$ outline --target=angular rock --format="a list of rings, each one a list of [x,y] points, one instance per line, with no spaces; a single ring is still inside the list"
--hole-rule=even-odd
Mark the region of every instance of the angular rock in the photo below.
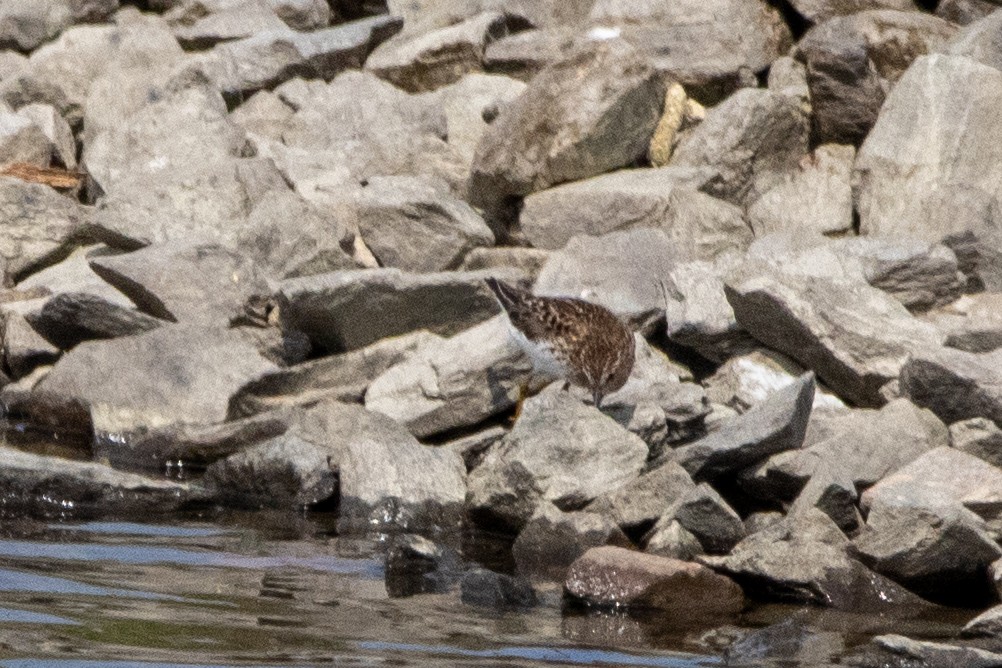
[[[808,103],[810,99],[810,92],[807,82],[806,66],[788,55],[776,59],[770,67],[767,82],[769,90],[791,97],[803,103]]]
[[[916,57],[939,50],[955,32],[955,27],[942,19],[919,12],[888,9],[864,11],[830,19],[812,28],[796,47],[797,57],[806,63],[813,113],[813,130],[818,141],[859,145],[873,126],[887,92]]]
[[[182,46],[189,49],[208,49],[218,43],[250,37],[256,33],[286,29],[286,25],[265,2],[250,2],[232,3],[229,7],[224,3],[204,3],[180,2],[165,14],[165,18],[172,24],[174,35]]]
[[[449,590],[459,578],[460,558],[455,551],[421,536],[413,534],[406,534],[394,537],[386,553],[384,564],[387,593],[392,597],[403,597],[423,593],[444,592]]]
[[[78,292],[97,297],[110,304],[131,308],[135,306],[126,296],[99,277],[89,266],[89,261],[95,258],[118,253],[103,245],[98,244],[77,247],[64,260],[33,273],[18,283],[17,289],[42,294],[55,295],[68,292]]]
[[[118,0],[90,0],[86,2],[73,2],[69,0],[53,0],[49,2],[5,2],[0,8],[0,49],[13,48],[27,52],[31,51],[54,38],[65,29],[78,22],[101,22],[105,20],[118,9],[119,4]]]
[[[46,104],[30,104],[18,109],[18,115],[28,119],[43,132],[51,145],[51,157],[57,159],[60,164],[70,171],[75,170],[77,166],[77,145],[70,127],[55,108]]]
[[[785,176],[795,171],[808,150],[808,123],[803,111],[795,100],[783,95],[760,89],[742,89],[708,112],[704,121],[678,144],[671,165],[713,169],[717,173],[704,188],[705,192],[742,206],[751,204],[766,192],[782,183]]]
[[[260,443],[232,455],[209,466],[202,480],[218,499],[243,505],[262,506],[305,506],[328,500],[337,489],[337,478],[330,465],[328,455],[323,449],[294,435],[286,434]]]
[[[435,342],[441,342],[441,338],[421,330],[401,336],[389,338],[347,353],[319,358],[276,371],[246,385],[231,402],[231,413],[246,415],[256,414],[277,408],[309,405],[330,399],[346,402],[362,403],[368,385],[390,368],[411,358],[418,349],[429,347]]]
[[[357,196],[357,223],[363,239],[382,266],[417,272],[431,272],[455,268],[471,248],[494,245],[494,235],[473,208],[451,194],[445,182],[407,176],[391,176],[371,178]]]
[[[372,381],[365,393],[365,404],[368,409],[385,414],[405,426],[419,439],[461,427],[469,427],[515,406],[519,398],[521,388],[530,382],[534,365],[510,334],[506,316],[498,316],[444,341],[433,341],[417,350],[406,360],[390,368]]]
[[[881,635],[873,639],[872,643],[875,655],[872,660],[876,663],[852,664],[869,666],[873,665],[890,666],[918,665],[934,668],[951,668],[955,666],[965,666],[965,668],[989,668],[999,665],[1002,660],[1002,655],[979,648],[911,639],[900,635]],[[850,662],[855,658],[848,658]]]
[[[871,406],[884,404],[879,388],[899,375],[912,349],[939,344],[940,335],[932,326],[914,319],[899,302],[885,293],[858,280],[840,280],[824,277],[798,276],[792,273],[759,268],[755,270],[745,270],[727,280],[725,291],[739,324],[759,341],[791,357],[807,368],[812,370],[841,398],[862,406]]]
[[[709,401],[729,406],[740,412],[744,412],[765,400],[772,393],[793,383],[804,372],[803,368],[785,356],[767,349],[758,349],[751,352],[731,357],[711,376],[703,381]],[[816,388],[812,408],[845,409],[845,404],[835,396],[821,388]]]
[[[111,340],[84,342],[63,356],[47,377],[33,389],[28,413],[41,423],[93,430],[100,436],[121,437],[123,447],[128,447],[128,432],[174,424],[209,424],[223,421],[226,417],[230,398],[246,383],[274,369],[274,365],[265,360],[236,333],[180,326],[164,326],[144,334]]]
[[[926,500],[918,497],[919,506],[896,498],[890,505],[870,499],[870,508],[865,529],[852,543],[860,559],[874,570],[907,586],[913,591],[933,599],[959,602],[973,598],[985,601],[990,598],[984,589],[984,574],[988,565],[1002,556],[1002,550],[988,533],[983,521],[971,511],[957,505],[936,506],[926,505]]]
[[[918,58],[894,88],[882,110],[879,119],[859,153],[855,166],[858,180],[857,201],[862,233],[883,236],[911,236],[938,241],[944,239],[956,250],[964,265],[964,252],[975,256],[967,262],[977,265],[979,252],[990,261],[998,254],[986,235],[999,220],[991,211],[1002,192],[998,170],[1000,142],[995,139],[1000,130],[988,120],[1002,97],[1002,72],[961,56],[930,55]],[[962,141],[977,136],[977,142]],[[964,234],[975,237],[964,241]]]
[[[548,580],[563,581],[571,564],[591,548],[607,545],[630,547],[631,543],[624,533],[608,518],[588,512],[576,512],[564,513],[551,504],[543,504],[526,524],[514,542],[512,551],[519,573],[523,576]]]
[[[551,253],[547,251],[529,248],[509,247],[479,247],[471,250],[466,256],[461,265],[459,270],[470,271],[489,269],[499,269],[509,267],[516,269],[532,280],[535,280]]]
[[[972,637],[989,637],[996,638],[1002,635],[1002,606],[996,605],[975,617],[965,625],[961,632],[963,636]]]
[[[915,350],[901,370],[901,393],[920,406],[928,408],[947,424],[976,417],[985,417],[999,424],[1002,420],[1002,379],[999,365],[1002,361],[1002,350],[979,354],[946,348],[936,348],[928,347]]]
[[[471,471],[480,465],[489,450],[506,436],[509,430],[502,426],[494,426],[454,440],[449,441],[442,446],[458,452],[463,459],[467,472]]]
[[[668,234],[659,229],[640,228],[631,230],[614,232],[598,237],[580,235],[574,238],[562,249],[551,254],[534,284],[534,293],[546,296],[568,296],[585,299],[604,306],[627,320],[642,322],[664,307],[664,294],[658,281],[659,277],[667,275],[675,263],[676,248]]]
[[[484,66],[488,71],[506,75],[522,81],[529,81],[545,67],[560,60],[572,51],[577,41],[578,31],[571,27],[563,26],[554,26],[548,28],[524,30],[501,38],[489,44],[484,52]]]
[[[790,173],[775,187],[766,192],[748,208],[748,218],[752,229],[757,237],[773,232],[789,232],[810,231],[825,234],[846,234],[853,229],[853,201],[850,181],[855,154],[854,147],[835,144],[826,144],[819,147],[799,164],[799,169]]]
[[[404,33],[388,40],[374,49],[365,62],[365,68],[409,92],[429,91],[454,82],[467,73],[482,70],[485,48],[492,41],[520,27],[526,27],[524,20],[496,12],[484,12],[451,26],[415,35]]]
[[[620,487],[600,495],[585,508],[586,511],[611,517],[624,531],[633,532],[645,528],[655,522],[689,491],[695,488],[695,484],[687,472],[680,465],[673,461],[666,461]]]
[[[246,95],[257,90],[275,87],[285,81],[304,74],[329,81],[341,71],[351,68],[360,68],[374,47],[399,31],[401,23],[398,18],[384,15],[354,21],[334,27],[308,32],[298,32],[287,28],[257,33],[247,38],[217,45],[192,66],[206,75],[226,95]]]
[[[594,547],[573,563],[565,581],[565,591],[575,598],[592,605],[641,609],[652,609],[675,613],[683,609],[687,618],[735,614],[744,607],[744,598],[741,588],[728,578],[717,574],[701,565],[629,550],[619,547]]]
[[[855,532],[863,522],[856,507],[858,495],[854,482],[841,467],[823,465],[817,468],[788,511],[791,515],[802,512],[809,508],[816,508],[830,517],[843,532]]]
[[[864,492],[861,498],[861,506],[865,509],[880,507],[887,509],[897,506],[933,509],[962,505],[987,519],[998,518],[1002,494],[1002,471],[973,456],[948,447],[939,447],[924,454],[909,464],[884,478]]]
[[[986,65],[1002,70],[1002,52],[997,41],[998,30],[1002,29],[1002,15],[989,15],[971,22],[957,20],[947,17],[943,17],[962,25],[970,22],[970,25],[957,33],[945,48],[945,52],[951,55],[964,56]],[[997,5],[985,3],[994,11]],[[976,0],[971,4],[978,4]]]
[[[300,437],[324,450],[339,479],[339,532],[404,530],[409,531],[452,531],[459,527],[466,490],[465,470],[461,457],[455,451],[422,445],[402,427],[389,418],[357,406],[327,401],[306,410],[292,422],[289,433]]]
[[[514,272],[492,271],[410,274],[394,269],[378,269],[334,272],[282,281],[279,296],[288,326],[305,332],[314,343],[331,352],[340,352],[365,346],[380,339],[422,329],[441,335],[455,334],[497,314],[499,310],[496,300],[484,282],[485,277],[494,276],[508,280],[517,278]]]
[[[644,154],[660,114],[664,95],[664,84],[657,72],[631,49],[617,42],[592,43],[548,68],[533,80],[523,94],[505,108],[483,136],[475,157],[468,185],[469,202],[484,209],[495,233],[503,236],[505,231],[499,221],[512,200],[563,182],[581,179],[630,164]]]
[[[52,143],[39,126],[28,117],[13,113],[0,111],[0,167],[5,167],[17,163],[30,165],[43,168],[49,166],[54,148]]]
[[[699,556],[699,561],[733,576],[753,596],[812,603],[844,610],[879,612],[898,606],[921,609],[929,604],[883,577],[872,572],[848,556],[849,542],[830,518],[818,509],[811,509],[789,517],[747,537],[736,546],[729,556]]]
[[[687,491],[677,500],[671,506],[652,528],[652,535],[659,533],[671,522],[675,522],[696,537],[704,552],[716,554],[726,553],[745,536],[745,527],[740,517],[713,488],[705,483],[701,483]],[[645,542],[650,546],[651,536]]]
[[[792,498],[817,472],[828,471],[829,477],[845,478],[858,489],[869,487],[931,450],[949,445],[948,432],[944,424],[928,410],[918,408],[907,399],[895,399],[879,410],[861,409],[842,412],[824,434],[816,435],[813,443],[806,443],[802,449],[779,453],[742,479],[742,484],[757,495],[783,499]]]
[[[832,665],[845,653],[845,640],[841,633],[816,629],[800,620],[792,617],[761,629],[751,631],[727,647],[724,656],[726,662],[736,665],[761,663],[781,665],[785,663],[817,666]]]
[[[566,511],[581,508],[600,495],[623,485],[637,476],[647,458],[648,448],[639,437],[631,434],[593,407],[585,405],[565,392],[550,390],[526,401],[521,416],[508,436],[501,443],[490,450],[483,463],[470,474],[467,508],[479,518],[495,520],[511,528],[521,528],[542,502],[547,501]]]
[[[63,350],[67,350],[84,341],[98,339],[111,339],[139,334],[155,329],[165,323],[161,320],[150,316],[133,309],[109,302],[100,297],[86,293],[60,293],[50,299],[37,311],[26,315],[26,319],[33,329],[49,342]]]
[[[686,561],[692,561],[698,556],[705,552],[699,540],[694,534],[682,526],[678,520],[657,523],[644,538],[644,552],[650,554]]]
[[[809,373],[802,376],[794,383],[776,392],[767,400],[742,415],[723,424],[715,431],[694,443],[675,449],[673,456],[693,477],[707,479],[741,468],[778,452],[799,448],[802,444],[812,406],[815,385],[813,374]]]
[[[663,229],[679,248],[679,255],[691,259],[709,260],[727,250],[743,250],[751,241],[752,235],[740,209],[695,190],[708,181],[709,173],[703,170],[670,167],[620,171],[567,184],[535,193],[526,198],[519,220],[519,227],[527,240],[536,248],[561,249],[574,235],[585,234],[596,236],[622,229],[650,227]]]
[[[1002,347],[1002,295],[996,292],[986,292],[963,296],[940,311],[931,312],[928,317],[946,335],[945,346],[973,353],[987,353]]]
[[[3,282],[7,284],[21,280],[26,276],[64,257],[79,243],[77,239],[87,218],[87,212],[71,199],[44,185],[27,183],[18,179],[0,176],[0,229],[4,230],[0,243],[0,257],[3,269]]]
[[[118,471],[106,465],[35,454],[0,445],[4,465],[0,469],[0,493],[3,499],[0,509],[7,516],[30,516],[44,518],[65,518],[69,516],[80,519],[110,515],[144,517],[175,512],[187,501],[197,496],[188,484]]]
[[[950,425],[950,444],[959,451],[972,455],[997,467],[1002,467],[1002,430],[993,422],[985,418],[970,418]]]
[[[591,34],[599,34],[602,38],[619,37],[650,54],[657,66],[697,95],[702,100],[715,101],[734,90],[741,82],[766,69],[772,61],[787,51],[792,41],[789,29],[778,10],[764,2],[734,2],[730,0],[717,0],[707,3],[686,2],[666,3],[650,0],[624,3],[613,0],[598,0],[592,7],[590,18],[594,27]]]
[[[813,24],[823,23],[828,19],[838,16],[846,16],[869,10],[884,9],[889,9],[901,11],[913,11],[918,9],[912,0],[855,0],[848,2],[825,0],[797,0],[792,3],[796,12]]]
[[[144,311],[160,319],[185,323],[209,323],[226,326],[245,313],[245,306],[251,297],[268,293],[269,289],[248,258],[214,244],[169,242],[152,245],[132,253],[92,259],[89,266],[101,277],[126,295]]]
[[[460,582],[462,602],[467,605],[489,608],[493,610],[511,608],[527,608],[535,606],[537,601],[536,595],[531,585],[527,582],[508,575],[497,573],[478,567],[466,573]]]
[[[15,379],[26,377],[37,367],[54,363],[60,355],[60,350],[37,332],[19,312],[6,312],[3,318],[3,355],[6,367]]]

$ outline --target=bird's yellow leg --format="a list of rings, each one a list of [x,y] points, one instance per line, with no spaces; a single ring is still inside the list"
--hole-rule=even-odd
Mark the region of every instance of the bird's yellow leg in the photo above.
[[[515,411],[510,421],[513,425],[518,420],[522,412],[524,403],[528,396],[528,389],[529,381],[527,380],[520,383],[518,387],[518,394],[515,407]]]

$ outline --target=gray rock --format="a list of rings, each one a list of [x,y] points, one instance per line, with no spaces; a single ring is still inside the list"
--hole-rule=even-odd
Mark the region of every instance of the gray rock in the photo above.
[[[450,193],[446,182],[408,176],[372,177],[357,196],[357,223],[363,239],[382,266],[417,272],[431,272],[455,268],[473,247],[494,245],[494,236],[480,215],[470,206]]]
[[[220,243],[235,249],[255,262],[265,273],[278,278],[290,278],[333,271],[358,268],[358,264],[352,256],[356,239],[353,217],[344,212],[316,206],[295,193],[287,190],[271,190],[264,193],[246,218],[245,224],[238,224],[220,233]]]
[[[796,0],[792,3],[795,10],[811,23],[818,24],[837,16],[846,16],[869,10],[888,9],[903,11],[913,11],[918,9],[912,0],[853,0],[849,2],[833,2],[829,0]]]
[[[483,136],[475,156],[468,185],[469,202],[488,211],[488,220],[496,234],[504,236],[505,229],[499,222],[511,200],[562,182],[581,179],[630,164],[644,154],[661,112],[665,85],[656,72],[631,49],[617,42],[595,43],[579,50],[540,73],[521,96],[505,107]]]
[[[801,447],[813,401],[815,384],[813,374],[808,373],[792,384],[776,392],[768,399],[744,414],[724,423],[715,431],[693,443],[674,450],[674,457],[693,477],[710,478],[744,467],[775,453]]]
[[[520,389],[529,385],[534,365],[509,333],[509,324],[505,316],[498,316],[443,341],[432,341],[416,350],[408,359],[390,368],[372,381],[365,394],[366,408],[387,415],[408,428],[419,439],[461,427],[473,426],[492,416],[513,408],[519,399]]]
[[[853,222],[852,194],[850,181],[855,154],[854,147],[834,144],[827,144],[818,147],[809,157],[801,161],[799,169],[790,173],[775,187],[766,192],[748,208],[749,223],[756,236],[777,232],[813,231],[823,234],[845,234],[852,230]]]
[[[692,561],[698,556],[705,552],[699,540],[694,534],[682,526],[678,520],[671,520],[666,522],[658,522],[644,538],[644,552],[683,561]]]
[[[59,358],[60,350],[37,332],[20,313],[8,311],[3,316],[3,355],[6,367],[16,380],[28,376],[36,367],[53,364]]]
[[[26,319],[33,329],[49,342],[63,350],[67,350],[84,341],[98,339],[110,339],[138,334],[152,330],[164,324],[162,320],[150,316],[131,308],[107,301],[101,297],[83,292],[68,292],[59,294],[47,300],[39,310],[26,315]]]
[[[632,546],[631,542],[615,523],[606,517],[588,512],[563,512],[551,504],[542,504],[526,524],[513,544],[512,553],[520,574],[531,579],[553,580],[563,582],[568,569],[575,560],[591,548],[605,545]]]
[[[973,21],[957,21],[953,18],[943,17],[956,23],[971,23],[967,27],[957,33],[944,49],[947,54],[967,57],[986,65],[1002,70],[1002,53],[997,40],[998,31],[1002,28],[1002,16],[986,14],[983,18]],[[998,5],[990,4],[992,13]]]
[[[245,313],[245,306],[251,297],[269,293],[268,287],[249,259],[217,245],[185,242],[169,242],[152,245],[129,254],[95,258],[90,261],[91,268],[106,281],[125,294],[143,310],[151,315],[174,322],[189,323],[208,323],[226,326]]]
[[[740,587],[727,577],[722,576],[699,564],[629,550],[619,547],[610,546],[593,548],[573,563],[565,581],[565,591],[575,598],[592,605],[607,607],[622,607],[672,611],[683,605],[689,618],[707,616],[730,615],[738,612],[744,607],[744,596]]]
[[[996,638],[1002,635],[1002,606],[997,605],[980,614],[967,623],[962,629],[961,634],[968,637],[989,637]]]
[[[25,164],[37,167],[49,167],[54,147],[51,141],[37,124],[31,119],[16,113],[0,111],[0,167],[5,167],[17,163]]]
[[[79,292],[98,297],[109,303],[125,307],[135,307],[134,303],[123,294],[102,279],[90,268],[89,260],[95,258],[118,253],[105,246],[97,244],[77,247],[64,259],[57,263],[37,271],[18,283],[17,289],[30,293],[45,293],[54,295],[66,292]]]
[[[449,590],[460,577],[459,571],[461,567],[459,555],[453,550],[416,534],[404,534],[393,537],[385,556],[384,564],[386,589],[390,597],[397,598],[423,593],[441,593]]]
[[[55,108],[46,104],[30,104],[18,109],[17,115],[29,119],[35,126],[41,130],[51,145],[51,157],[57,159],[59,163],[67,169],[73,171],[77,166],[77,145],[70,127]]]
[[[739,324],[759,341],[790,356],[807,368],[811,369],[841,398],[862,406],[882,405],[885,401],[880,392],[881,387],[898,376],[912,350],[924,346],[937,345],[941,337],[934,327],[913,318],[901,304],[889,295],[858,280],[802,275],[783,269],[748,266],[728,280],[724,288]]]
[[[708,181],[709,173],[703,170],[670,167],[619,171],[544,190],[526,197],[519,219],[519,226],[526,239],[536,248],[560,249],[574,236],[584,234],[595,236],[622,229],[649,227],[662,229],[677,246],[681,257],[708,260],[727,250],[744,250],[751,241],[752,234],[739,208],[695,190]]]
[[[453,25],[418,34],[402,33],[375,48],[365,62],[365,68],[400,87],[411,92],[429,91],[454,82],[467,73],[482,70],[485,49],[490,42],[526,25],[523,19],[495,12],[485,12]]]
[[[553,26],[548,28],[524,30],[501,38],[488,44],[484,54],[484,67],[489,71],[507,75],[522,81],[529,81],[545,67],[566,57],[579,41],[579,30],[566,26]]]
[[[460,267],[463,271],[492,270],[513,267],[534,282],[551,253],[547,251],[530,248],[512,247],[478,247],[471,250],[464,259]]]
[[[875,612],[891,610],[898,606],[920,609],[927,604],[913,594],[869,570],[848,556],[849,542],[830,518],[820,510],[810,509],[771,525],[741,541],[728,556],[702,556],[699,561],[733,576],[746,588],[750,595],[808,603],[858,612]]]
[[[337,478],[329,462],[329,456],[323,449],[294,435],[285,434],[247,448],[209,466],[203,478],[203,483],[221,500],[243,505],[286,506],[305,506],[328,500],[337,489]]]
[[[863,522],[856,506],[858,495],[856,487],[852,479],[842,467],[823,465],[817,468],[788,511],[792,515],[802,512],[809,508],[816,508],[830,517],[843,532],[855,532]]]
[[[944,0],[936,6],[936,15],[960,26],[968,25],[987,17],[997,9],[997,5],[989,0]]]
[[[813,112],[814,132],[820,141],[859,145],[873,126],[888,91],[914,59],[924,54],[935,51],[948,41],[956,29],[946,21],[920,12],[874,9],[833,18],[817,25],[805,35],[796,48],[798,57],[806,63]]]
[[[599,237],[580,235],[571,239],[564,248],[551,254],[535,282],[533,291],[539,295],[583,298],[606,307],[621,317],[637,322],[642,322],[664,307],[664,295],[658,279],[668,274],[674,265],[677,251],[668,234],[659,229],[640,228],[610,233]]]
[[[298,32],[288,28],[257,33],[247,38],[219,44],[190,66],[206,75],[224,94],[245,95],[257,90],[274,87],[293,77],[308,74],[313,77],[328,80],[348,68],[359,68],[374,47],[400,30],[401,22],[397,17],[377,16],[310,32]]]
[[[712,487],[704,482],[686,491],[670,507],[654,526],[645,541],[649,549],[653,536],[665,530],[666,526],[672,522],[676,522],[696,538],[705,552],[715,554],[728,553],[745,535],[745,527],[740,517]]]
[[[743,412],[767,399],[772,393],[791,384],[804,373],[804,369],[786,356],[767,349],[760,348],[748,353],[735,355],[724,362],[713,375],[703,380],[708,399],[712,402],[725,405],[738,411]],[[844,403],[825,389],[818,387],[815,392],[813,408],[841,409],[846,407]]]
[[[859,262],[864,277],[871,285],[891,294],[911,311],[920,311],[951,302],[960,296],[966,282],[961,274],[957,255],[945,245],[910,239],[884,239],[857,237],[837,240],[832,249]]]
[[[1000,194],[996,152],[999,144],[994,138],[999,129],[986,120],[1002,95],[1002,72],[959,56],[930,55],[918,58],[891,92],[877,122],[857,158],[856,173],[858,180],[857,202],[862,233],[891,237],[910,236],[938,241],[945,238],[964,261],[961,245],[974,245],[968,253],[982,251],[989,260],[996,255],[983,227],[997,225],[998,217],[991,212]],[[958,139],[977,135],[978,141],[969,146]],[[972,241],[964,241],[964,235],[976,235]],[[989,288],[993,279],[982,279]]]
[[[116,339],[82,343],[62,357],[46,378],[33,389],[28,408],[30,416],[42,423],[94,430],[98,435],[122,438],[123,447],[128,447],[128,432],[179,423],[209,424],[223,421],[227,415],[229,400],[241,386],[273,370],[274,365],[266,361],[236,333],[180,326],[165,326],[144,334]]]
[[[997,516],[999,505],[1002,501],[1002,471],[991,465],[969,454],[944,446],[927,452],[909,464],[884,478],[864,492],[861,498],[861,506],[865,509],[880,507],[887,510],[900,505],[907,508],[935,509],[962,505],[987,518]]]
[[[40,381],[46,377],[53,367],[45,364],[33,369],[28,375],[0,387],[0,403],[7,415],[24,415],[30,403],[31,393]]]
[[[506,436],[509,430],[503,426],[493,426],[447,442],[442,446],[459,453],[464,462],[467,472],[471,471],[482,463],[486,453]]]
[[[6,500],[5,508],[8,512],[43,518],[82,518],[106,516],[110,514],[140,518],[176,512],[184,503],[197,497],[197,493],[186,483],[152,478],[132,473],[117,471],[106,465],[35,454],[0,445],[4,464],[0,469],[0,489]]]
[[[787,174],[795,171],[804,155],[808,153],[808,121],[798,102],[784,95],[761,89],[742,89],[708,112],[704,121],[679,142],[672,159],[672,165],[714,169],[717,173],[704,189],[708,193],[739,205],[751,204],[767,191],[779,185]]]
[[[184,243],[229,243],[245,227],[248,215],[269,191],[286,189],[287,185],[271,160],[260,158],[222,159],[215,162],[201,162],[166,168],[156,176],[140,172],[123,175],[111,193],[102,198],[94,215],[93,225],[87,229],[94,237],[114,247],[130,250],[152,244],[169,241]]]
[[[866,488],[913,461],[926,452],[949,444],[946,426],[928,410],[918,408],[907,399],[895,399],[879,410],[863,409],[842,412],[824,434],[814,436],[814,443],[806,443],[802,449],[777,454],[752,472],[742,476],[742,484],[758,495],[783,499],[797,493],[815,473],[826,471],[832,476],[849,480],[858,489]]]
[[[984,573],[987,566],[1002,555],[1002,550],[987,532],[984,522],[971,511],[956,505],[937,506],[929,504],[920,494],[911,494],[909,499],[896,499],[890,504],[871,501],[865,529],[853,542],[855,551],[864,562],[876,571],[905,585],[917,593],[934,598],[960,601],[971,596],[986,598],[984,592]]]
[[[88,0],[84,2],[74,2],[70,0],[53,0],[49,2],[6,2],[0,5],[0,49],[12,48],[28,52],[51,40],[73,24],[80,22],[101,22],[105,20],[118,9],[119,4],[118,0]]]
[[[164,18],[171,24],[174,35],[182,46],[188,49],[208,49],[218,43],[250,37],[256,33],[286,29],[286,25],[267,2],[207,2],[201,0],[197,2],[181,1],[164,14]]]
[[[515,278],[514,272],[493,271],[410,274],[394,269],[343,271],[286,280],[280,284],[279,296],[288,326],[305,332],[314,343],[329,351],[338,352],[362,347],[380,339],[423,329],[442,335],[455,334],[499,313],[499,306],[483,279],[489,276]]]
[[[542,502],[547,501],[566,511],[580,508],[600,495],[623,485],[637,476],[647,458],[648,448],[639,437],[631,434],[597,410],[554,388],[526,401],[521,416],[510,433],[501,443],[490,450],[483,463],[470,474],[467,507],[475,516],[516,528],[523,526]]]
[[[466,573],[461,580],[461,599],[464,604],[492,609],[527,608],[535,606],[537,601],[536,595],[531,585],[526,581],[480,568],[476,568]]]
[[[966,295],[941,310],[931,312],[928,317],[946,335],[945,346],[973,353],[987,353],[1002,347],[1002,294],[995,292],[986,292]]]
[[[795,617],[791,617],[761,629],[752,630],[726,648],[725,653],[725,661],[734,665],[753,665],[757,663],[775,663],[779,665],[786,663],[817,666],[833,664],[845,653],[845,640],[839,632],[816,629]]]
[[[368,386],[390,368],[409,359],[419,349],[441,341],[440,337],[421,330],[408,334],[378,341],[366,347],[342,354],[323,357],[278,370],[246,385],[231,401],[231,412],[243,415],[257,414],[277,408],[309,405],[330,399],[347,402],[362,402]]]
[[[777,58],[770,67],[766,86],[773,91],[795,99],[804,104],[809,104],[810,92],[807,82],[806,66],[789,55]]]
[[[915,640],[899,635],[883,635],[875,637],[872,642],[876,663],[862,664],[868,666],[872,665],[891,666],[919,665],[925,668],[953,668],[953,666],[963,666],[967,668],[989,668],[1002,664],[1002,655],[975,647],[967,647],[923,640]]]
[[[306,410],[294,420],[289,431],[324,450],[339,478],[339,533],[398,530],[411,531],[452,531],[459,527],[466,490],[464,465],[458,453],[446,449],[422,445],[402,427],[389,418],[357,406],[327,401]]]
[[[901,371],[901,392],[916,404],[928,408],[946,423],[978,417],[985,417],[998,423],[1002,422],[1002,397],[999,365],[1002,360],[1002,351],[978,354],[947,348],[923,348],[915,350]]]
[[[680,465],[673,461],[666,461],[623,485],[599,496],[586,507],[586,511],[607,516],[613,519],[624,531],[633,532],[655,522],[689,491],[695,488],[695,484],[687,472]]]
[[[958,450],[975,456],[997,467],[1002,466],[1002,430],[993,421],[979,417],[960,421],[950,425],[950,444]]]
[[[714,101],[732,91],[753,73],[764,71],[772,61],[787,51],[792,42],[789,29],[778,11],[764,2],[733,2],[729,0],[715,0],[711,3],[681,2],[668,4],[652,0],[624,3],[613,0],[598,0],[592,7],[593,36],[607,38],[616,35],[650,53],[659,67],[702,99]]]
[[[87,212],[73,200],[44,185],[27,183],[11,177],[0,177],[0,217],[3,233],[0,243],[0,259],[3,269],[3,282],[8,284],[18,281],[66,256],[79,242],[81,229],[87,220]]]
[[[675,264],[664,279],[663,304],[666,311],[666,334],[672,341],[691,348],[708,359],[721,363],[731,357],[757,346],[750,335],[739,326],[724,291],[724,277],[741,262],[737,255],[724,255],[711,262],[703,261],[683,262]]]

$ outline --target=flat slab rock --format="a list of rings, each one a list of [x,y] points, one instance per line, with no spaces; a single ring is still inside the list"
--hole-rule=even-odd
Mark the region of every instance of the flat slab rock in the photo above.
[[[655,609],[690,619],[694,617],[735,614],[744,607],[744,596],[740,587],[730,579],[715,573],[703,565],[639,552],[613,546],[592,548],[571,565],[564,586],[567,593],[584,602],[598,606]]]
[[[46,377],[32,391],[27,408],[29,415],[40,422],[122,436],[136,430],[155,428],[175,423],[208,424],[225,421],[230,398],[245,384],[277,368],[236,332],[228,330],[207,330],[191,327],[165,325],[154,331],[131,337],[82,343],[61,358]]]

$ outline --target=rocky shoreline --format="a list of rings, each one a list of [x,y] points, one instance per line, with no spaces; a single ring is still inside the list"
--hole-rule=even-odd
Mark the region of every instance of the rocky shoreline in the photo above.
[[[70,457],[0,445],[0,518],[147,517],[221,505],[299,507],[337,513],[340,532],[388,532],[387,586],[401,595],[454,589],[467,604],[518,607],[550,599],[556,582],[566,604],[658,611],[678,622],[708,619],[723,626],[751,600],[786,601],[902,619],[931,614],[943,605],[970,608],[972,620],[957,637],[935,642],[884,635],[824,659],[851,666],[1002,666],[1002,451],[1002,49],[1002,14],[987,0],[830,2],[489,1],[163,0],[30,3],[0,0],[0,255],[3,346],[1,401],[10,419],[63,434]],[[484,281],[489,276],[529,285],[537,294],[580,296],[607,306],[635,328],[637,363],[627,385],[608,397],[600,410],[532,373]],[[450,537],[466,527],[505,533],[513,540],[514,573],[459,572]],[[737,660],[799,660],[797,643],[786,656],[741,654],[757,641],[744,637],[728,653]],[[514,425],[511,418],[522,386],[534,391]]]

